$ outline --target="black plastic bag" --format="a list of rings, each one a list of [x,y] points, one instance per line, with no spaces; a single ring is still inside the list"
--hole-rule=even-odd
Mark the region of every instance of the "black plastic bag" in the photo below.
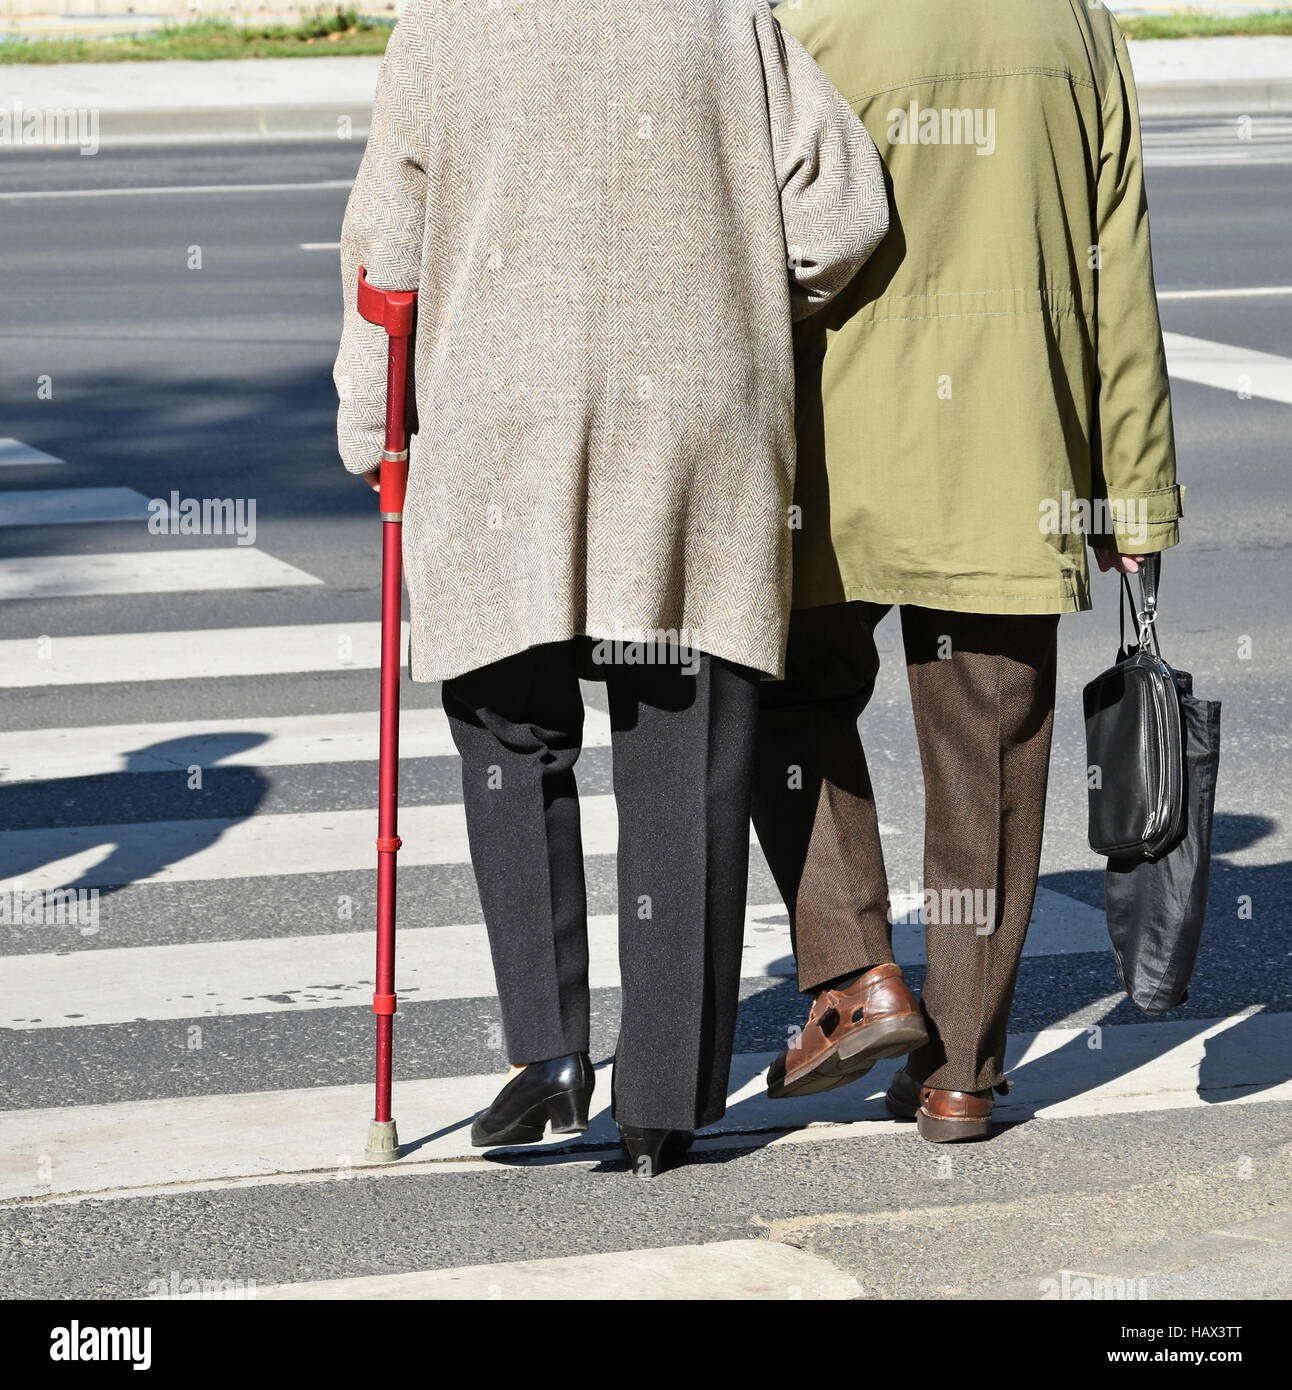
[[[1184,1002],[1199,950],[1208,896],[1212,828],[1220,742],[1220,703],[1198,699],[1192,693],[1192,676],[1176,670],[1184,734],[1185,786],[1185,823],[1180,838],[1158,858],[1109,859],[1105,882],[1106,917],[1121,982],[1133,1003],[1153,1017]]]

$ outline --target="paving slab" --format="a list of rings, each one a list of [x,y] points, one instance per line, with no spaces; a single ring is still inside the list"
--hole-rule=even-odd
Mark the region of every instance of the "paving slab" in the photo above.
[[[716,1301],[739,1300],[847,1300],[861,1296],[857,1280],[817,1255],[767,1240],[740,1240],[540,1260],[505,1262],[459,1268],[312,1282],[256,1289],[256,1301],[443,1300],[578,1300],[615,1301],[657,1300]]]

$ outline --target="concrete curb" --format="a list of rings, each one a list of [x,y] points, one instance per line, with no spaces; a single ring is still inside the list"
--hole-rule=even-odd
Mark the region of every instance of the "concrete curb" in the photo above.
[[[99,116],[99,141],[101,145],[160,144],[253,140],[331,139],[364,138],[369,133],[371,102],[349,103],[297,104],[278,103],[246,106],[101,110]]]
[[[99,145],[168,145],[223,140],[294,140],[363,139],[367,134],[373,111],[370,101],[324,101],[300,103],[271,101],[236,106],[99,108]],[[1148,82],[1139,87],[1139,111],[1147,117],[1233,117],[1237,115],[1292,114],[1292,78],[1254,78],[1249,81],[1191,82]]]
[[[1145,84],[1138,87],[1139,107],[1142,116],[1159,117],[1220,117],[1253,114],[1292,113],[1292,79],[1273,78],[1238,81],[1179,81]]]
[[[252,140],[362,139],[367,136],[371,115],[371,102],[271,103],[244,106],[176,108],[102,109],[99,116],[99,144],[168,144]],[[1141,116],[1187,118],[1228,117],[1292,112],[1292,79],[1260,79],[1247,82],[1174,82],[1146,84],[1138,90]]]

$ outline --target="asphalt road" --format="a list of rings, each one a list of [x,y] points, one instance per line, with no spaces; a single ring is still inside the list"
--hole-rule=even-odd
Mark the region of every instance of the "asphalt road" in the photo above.
[[[262,1284],[756,1236],[799,1244],[854,1274],[869,1296],[1037,1297],[1038,1280],[1059,1269],[1144,1270],[1159,1295],[1285,1297],[1289,1199],[1288,1100],[1243,1104],[1244,1046],[1212,1051],[1215,1104],[1080,1114],[1017,1123],[937,1171],[926,1145],[867,1133],[820,1143],[722,1145],[643,1192],[610,1162],[577,1155],[344,1183],[303,1181],[59,1204],[0,1202],[0,1256],[10,1294],[132,1296],[168,1269],[254,1278]],[[370,495],[335,459],[331,376],[341,291],[333,249],[359,146],[312,144],[103,151],[93,159],[19,151],[1,159],[0,433],[64,459],[63,465],[0,468],[0,491],[124,487],[152,497],[255,497],[256,547],[321,584],[0,600],[0,641],[151,632],[160,648],[200,629],[367,623],[376,618],[377,538]],[[1289,1013],[1289,668],[1289,404],[1176,380],[1174,394],[1181,478],[1189,487],[1184,545],[1167,559],[1161,628],[1166,654],[1226,709],[1207,937],[1189,1000],[1160,1026]],[[209,1018],[200,1050],[185,1049],[182,1016],[79,1023],[55,995],[41,1000],[42,1028],[0,1028],[0,1109],[21,1111],[364,1083],[370,1073],[371,1015],[362,1005]],[[1179,292],[1288,286],[1292,181],[1283,134],[1241,157],[1187,159],[1228,139],[1173,122],[1150,127],[1150,195],[1158,282],[1167,331],[1292,358],[1290,296],[1175,297]],[[209,768],[198,791],[173,772],[70,772],[23,783],[0,779],[0,882],[41,867],[9,832],[361,811],[374,804],[375,766],[354,761]],[[6,957],[250,941],[356,931],[372,919],[371,871],[342,866],[328,873],[139,882],[104,891],[100,931],[11,924],[0,935]],[[1,671],[0,733],[95,726],[367,712],[376,705],[372,670],[15,685]],[[1101,904],[1100,864],[1086,848],[1080,687],[1114,655],[1116,584],[1102,577],[1095,611],[1061,623],[1060,699],[1041,884],[1077,904]],[[922,791],[895,620],[879,629],[886,664],[864,725],[895,889],[919,879]],[[1010,1032],[1145,1022],[1123,998],[1107,951],[1079,950],[1025,960]],[[476,1077],[499,1069],[493,1000],[484,995],[400,1005],[396,1078]],[[132,554],[142,549],[137,523],[6,526],[0,561]],[[468,866],[413,866],[401,875],[401,923],[422,928],[480,921]],[[775,1051],[802,1013],[788,979],[746,979],[737,1052]],[[404,764],[404,804],[447,807],[461,799],[452,758],[433,755]],[[613,860],[589,858],[590,910],[614,910]],[[595,992],[596,1056],[613,1050],[617,990]],[[589,747],[579,765],[584,793],[609,792],[609,750]],[[382,1257],[355,1247],[373,1220],[402,1232]],[[771,904],[776,893],[756,853],[749,902]],[[438,690],[405,683],[406,709],[433,709]],[[188,537],[148,537],[149,549],[187,551]],[[1213,1251],[1215,1227],[1247,1231]]]

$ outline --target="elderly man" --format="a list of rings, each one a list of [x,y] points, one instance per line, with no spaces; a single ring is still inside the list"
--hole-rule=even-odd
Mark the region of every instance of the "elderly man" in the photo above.
[[[1182,489],[1177,488],[1169,391],[1153,282],[1134,87],[1124,39],[1107,9],[1073,0],[801,0],[776,10],[866,121],[884,161],[893,204],[893,230],[845,295],[800,332],[795,604],[784,683],[765,689],[754,822],[793,921],[801,988],[814,998],[805,1028],[768,1076],[773,1097],[820,1091],[855,1080],[883,1057],[911,1055],[888,1093],[889,1108],[934,1142],[987,1136],[995,1091],[1002,1090],[1006,1026],[1037,883],[1053,716],[1058,615],[1090,607],[1086,542],[1104,568],[1135,569],[1137,558],[1176,544]],[[926,791],[924,910],[928,964],[919,1007],[893,961],[887,887],[871,784],[857,726],[877,676],[875,625],[898,607]]]
[[[413,679],[444,681],[443,702],[460,753],[470,846],[493,955],[512,1077],[472,1132],[477,1145],[524,1143],[586,1127],[591,1086],[584,870],[574,766],[582,744],[581,674],[607,682],[617,806],[622,1013],[613,1108],[637,1172],[649,1175],[724,1110],[741,960],[759,674],[780,674],[787,621],[794,452],[792,326],[841,291],[886,231],[887,206],[877,154],[864,125],[760,0],[411,0],[387,48],[369,142],[347,213],[341,248],[347,313],[337,368],[341,453],[348,470],[368,474],[381,452],[383,340],[352,307],[359,266],[379,288],[420,290],[415,348],[418,430],[410,460],[405,573],[411,599]]]

